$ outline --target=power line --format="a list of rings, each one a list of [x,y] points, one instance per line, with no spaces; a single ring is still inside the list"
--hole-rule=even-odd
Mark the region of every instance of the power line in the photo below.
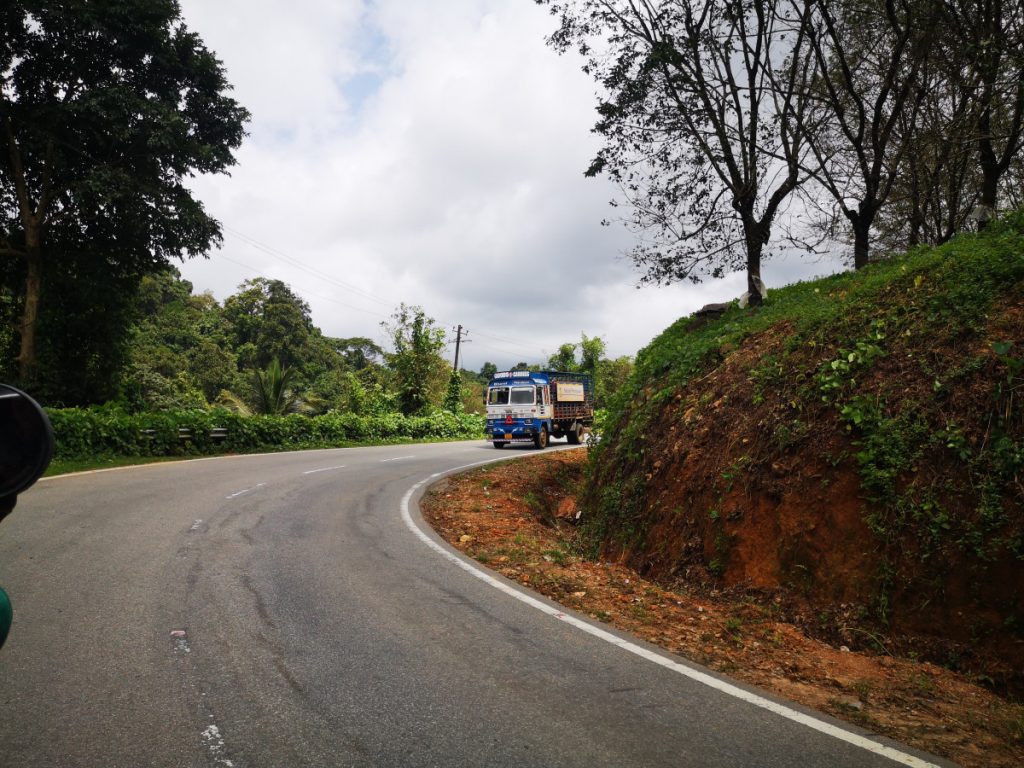
[[[387,319],[388,316],[379,312],[363,309],[339,300],[313,292],[299,286],[299,288],[304,295],[311,296],[340,305],[352,310]],[[220,257],[270,279],[275,279],[269,274],[252,266],[231,257],[227,256],[222,253]]]
[[[299,269],[360,296],[385,305],[390,305],[391,302],[361,289],[349,283],[338,279],[332,275],[317,268],[308,265],[294,257],[280,250],[267,245],[226,225],[224,229],[247,244],[274,258],[281,260]]]

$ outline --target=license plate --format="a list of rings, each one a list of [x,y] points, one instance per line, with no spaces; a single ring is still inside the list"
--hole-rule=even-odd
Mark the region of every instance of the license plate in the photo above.
[[[506,440],[510,440],[513,439],[513,434],[511,433],[505,433],[504,437]]]

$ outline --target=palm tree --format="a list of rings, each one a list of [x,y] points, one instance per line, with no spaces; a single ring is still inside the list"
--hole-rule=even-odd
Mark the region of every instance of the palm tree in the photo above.
[[[256,413],[270,415],[281,415],[300,412],[306,409],[306,402],[289,387],[296,375],[296,370],[289,366],[282,367],[275,357],[265,371],[253,370],[254,404],[253,409]]]

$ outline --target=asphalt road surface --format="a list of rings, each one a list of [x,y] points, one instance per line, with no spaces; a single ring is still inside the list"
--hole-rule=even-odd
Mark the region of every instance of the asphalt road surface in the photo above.
[[[0,765],[13,767],[272,766],[877,766],[945,764],[938,760],[848,728],[792,705],[766,709],[766,696],[734,684],[707,685],[723,679],[645,645],[565,614],[543,599],[531,605],[507,581],[485,582],[430,533],[423,534],[415,501],[430,476],[472,463],[534,453],[517,447],[500,452],[481,442],[348,449],[201,460],[46,479],[27,492],[0,529],[0,581],[14,602],[15,624],[0,657]]]

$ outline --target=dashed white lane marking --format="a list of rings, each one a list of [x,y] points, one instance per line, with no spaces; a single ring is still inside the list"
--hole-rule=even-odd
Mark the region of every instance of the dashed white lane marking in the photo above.
[[[302,474],[306,475],[311,474],[328,471],[345,468],[345,465],[339,465],[337,466],[328,467],[304,471]]]
[[[381,463],[416,458],[413,454],[408,456],[403,456],[391,458],[380,460]]]
[[[211,722],[200,734],[202,742],[209,754],[213,765],[219,768],[234,768],[233,762],[225,756],[226,748],[224,739],[217,725]],[[190,654],[191,650],[188,638],[188,632],[184,629],[175,629],[170,631],[170,636],[174,640],[175,650],[179,653]],[[214,716],[210,713],[209,717],[212,721]]]
[[[182,629],[177,629],[170,632],[170,636],[174,639],[175,649],[179,652],[187,654],[191,652],[186,630]]]
[[[225,768],[233,768],[233,762],[224,756],[225,748],[225,743],[223,738],[217,725],[211,723],[201,734],[202,739],[216,766],[222,766]]]
[[[227,499],[232,499],[242,495],[250,492],[258,488],[262,487],[266,485],[266,483],[260,483],[252,487],[240,490],[225,497]]]
[[[426,483],[445,475],[496,461],[492,460],[476,462],[433,474],[410,487],[401,500],[401,516],[407,527],[422,541],[449,561],[472,575],[508,595],[554,618],[567,623],[584,632],[709,687],[839,740],[912,768],[940,768],[935,764],[851,732],[748,691],[701,671],[679,663],[563,612],[497,579],[443,547],[426,534],[412,519],[409,509],[410,500],[415,492]]]
[[[194,523],[189,530],[192,532],[199,530],[202,525],[202,519],[197,519]]]

